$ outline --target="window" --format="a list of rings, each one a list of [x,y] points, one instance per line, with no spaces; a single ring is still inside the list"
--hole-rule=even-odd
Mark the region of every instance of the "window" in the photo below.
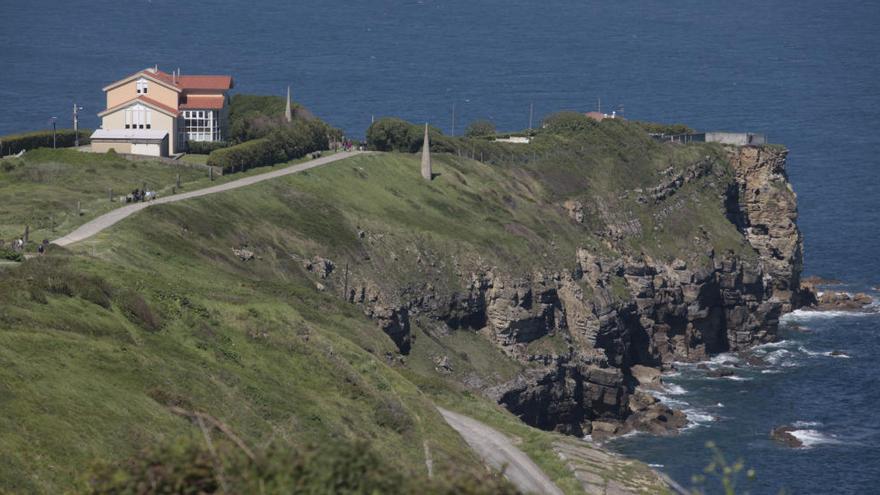
[[[191,141],[217,141],[221,140],[219,113],[211,110],[193,110],[183,112],[184,124],[184,129],[187,139]]]
[[[139,104],[137,104],[125,110],[125,129],[151,129],[151,122],[152,110]]]
[[[148,91],[148,85],[147,80],[142,78],[143,79],[139,79],[136,83],[136,92],[139,94],[146,94]]]

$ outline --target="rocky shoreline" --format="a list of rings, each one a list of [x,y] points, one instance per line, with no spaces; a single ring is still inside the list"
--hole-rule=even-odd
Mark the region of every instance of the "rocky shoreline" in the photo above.
[[[582,437],[589,434],[599,439],[634,431],[671,435],[689,423],[686,416],[650,395],[662,371],[672,369],[675,362],[700,362],[718,353],[738,352],[777,340],[780,316],[801,307],[843,307],[850,303],[817,293],[814,285],[802,284],[803,240],[797,225],[797,200],[784,172],[787,150],[777,147],[728,147],[725,173],[709,160],[702,160],[676,178],[635,196],[646,202],[671,201],[688,182],[724,180],[730,172],[729,186],[719,199],[721,210],[749,248],[747,253],[720,252],[696,238],[694,250],[668,262],[631,250],[622,239],[625,233],[610,227],[604,237],[607,249],[582,248],[573,253],[572,266],[524,274],[500,267],[473,269],[456,268],[463,290],[446,290],[428,283],[390,294],[370,278],[345,275],[344,298],[360,307],[393,339],[404,357],[412,350],[414,322],[441,334],[456,331],[477,331],[505,355],[523,366],[523,371],[504,383],[491,383],[474,376],[467,385],[498,402],[531,426]],[[321,288],[341,276],[328,259],[305,261],[303,267],[316,274]],[[582,201],[567,200],[556,207],[575,222],[583,222],[587,208]],[[449,373],[453,370],[445,355],[435,358],[436,372]],[[417,262],[427,270],[442,262],[419,255]],[[551,349],[535,350],[535,342],[555,342]],[[370,242],[372,234],[360,232],[359,236]]]

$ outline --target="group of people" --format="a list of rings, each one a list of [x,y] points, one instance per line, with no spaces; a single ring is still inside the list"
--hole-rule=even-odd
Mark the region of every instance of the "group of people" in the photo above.
[[[148,191],[140,189],[134,189],[131,193],[124,197],[124,202],[128,203],[146,201],[148,201],[156,199],[157,195],[155,191]]]
[[[25,251],[25,247],[27,243],[23,236],[13,240],[11,245],[14,252],[22,253]],[[48,239],[44,239],[37,247],[37,251],[40,255],[44,254],[50,243]],[[0,248],[3,248],[4,241],[0,240]]]
[[[342,141],[332,143],[332,148],[336,150],[349,151],[356,149],[359,151],[363,150],[364,148],[360,143],[356,143],[349,139],[343,138]]]

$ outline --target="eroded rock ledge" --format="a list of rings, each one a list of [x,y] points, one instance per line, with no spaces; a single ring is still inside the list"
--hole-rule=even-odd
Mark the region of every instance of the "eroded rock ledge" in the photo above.
[[[755,251],[749,257],[717,252],[682,253],[682,257],[668,263],[615,247],[600,254],[584,248],[572,254],[572,264],[553,273],[516,273],[514,268],[494,267],[460,273],[462,290],[444,291],[427,284],[390,295],[374,281],[345,282],[344,297],[357,304],[389,334],[404,355],[411,349],[411,318],[428,319],[449,328],[483,332],[501,351],[524,365],[526,371],[507,383],[482,388],[483,392],[535,427],[578,435],[594,432],[599,436],[639,429],[671,435],[686,422],[681,412],[671,410],[642,391],[633,370],[648,368],[659,370],[676,361],[699,361],[715,353],[740,350],[775,339],[781,314],[801,305],[802,238],[797,226],[796,197],[785,176],[786,150],[773,147],[728,148],[729,162],[735,177],[721,201],[728,217]],[[686,184],[712,174],[712,162],[705,159],[677,174],[671,174],[658,186],[641,192],[641,202],[662,202]],[[529,352],[529,343],[550,337],[560,339],[565,345],[553,352]],[[584,205],[569,200],[559,208],[581,223]]]

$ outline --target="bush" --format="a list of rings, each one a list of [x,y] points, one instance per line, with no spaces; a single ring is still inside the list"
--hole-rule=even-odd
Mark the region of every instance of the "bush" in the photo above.
[[[598,124],[597,122],[584,114],[572,111],[561,111],[550,115],[543,120],[543,128],[552,133],[576,133],[586,131],[595,128]]]
[[[495,124],[488,120],[482,119],[470,123],[465,131],[465,137],[477,137],[490,136],[496,134],[496,129]]]
[[[402,119],[396,118],[381,118],[371,124],[367,131],[366,136],[368,148],[373,150],[382,151],[415,152],[421,147],[423,136],[418,127]]]
[[[49,130],[47,131],[38,131],[9,135],[0,137],[0,156],[15,154],[23,150],[29,150],[42,147],[53,148],[53,131]],[[56,142],[56,147],[61,148],[74,146],[75,142],[75,133],[70,129],[58,129],[55,136]],[[78,130],[80,145],[90,143],[89,138],[92,132],[91,130]]]
[[[632,121],[637,125],[649,133],[656,134],[674,135],[685,134],[689,134],[695,131],[684,124],[668,124],[636,121]]]
[[[0,248],[0,259],[19,262],[23,259],[21,253],[7,248]]]
[[[278,443],[255,453],[252,459],[246,452],[221,438],[215,439],[213,451],[205,448],[197,437],[185,437],[168,447],[144,451],[141,455],[124,462],[95,465],[81,483],[80,492],[95,494],[226,493],[369,494],[404,493],[482,495],[518,493],[512,485],[499,476],[490,474],[481,469],[473,472],[462,468],[452,472],[440,472],[431,480],[423,471],[409,472],[381,457],[364,442],[330,441],[315,447],[300,449]]]
[[[328,135],[331,131],[330,127],[318,120],[309,121],[303,120],[298,120],[293,123],[275,129],[266,137],[245,142],[237,145],[215,150],[210,153],[207,160],[207,165],[221,168],[226,173],[246,170],[251,168],[283,162],[302,157],[312,152],[323,150],[329,148]]]
[[[224,141],[218,141],[214,142],[210,141],[189,141],[187,144],[188,152],[192,154],[209,154],[215,150],[224,148],[230,145]]]
[[[375,121],[368,129],[366,135],[367,147],[372,150],[383,151],[393,151],[409,153],[414,153],[421,150],[424,138],[424,126],[411,123],[398,118],[386,117]],[[431,150],[435,152],[453,152],[457,149],[456,138],[451,138],[443,135],[439,129],[429,126],[429,135],[431,143]]]
[[[124,290],[118,295],[117,299],[123,312],[130,321],[150,331],[156,331],[160,329],[162,324],[161,320],[158,316],[140,294],[132,290]]]

